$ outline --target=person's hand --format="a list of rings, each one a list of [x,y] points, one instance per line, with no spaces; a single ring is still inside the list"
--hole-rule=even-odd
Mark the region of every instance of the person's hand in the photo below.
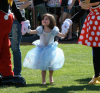
[[[95,6],[99,4],[99,2],[91,3],[85,3],[81,2],[80,1],[79,6],[81,6],[82,9],[88,9],[92,6]]]
[[[31,10],[34,10],[34,4],[32,2],[31,6]]]
[[[32,3],[31,6],[28,7],[28,10],[34,10],[34,5]]]
[[[22,35],[23,35],[30,32],[30,21],[28,20],[24,21],[21,22],[22,26],[22,30],[21,28]]]
[[[72,5],[68,5],[68,8],[66,9],[71,10],[72,9]]]

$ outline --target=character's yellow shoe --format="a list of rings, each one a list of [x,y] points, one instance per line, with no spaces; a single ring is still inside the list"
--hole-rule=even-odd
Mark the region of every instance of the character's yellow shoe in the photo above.
[[[100,80],[99,82],[100,77],[95,77],[97,78],[93,77],[91,81],[88,83],[89,85],[96,84],[100,84]]]
[[[100,83],[100,77],[99,75],[98,80]]]
[[[100,77],[99,75],[97,82],[96,80],[96,84],[100,84]]]

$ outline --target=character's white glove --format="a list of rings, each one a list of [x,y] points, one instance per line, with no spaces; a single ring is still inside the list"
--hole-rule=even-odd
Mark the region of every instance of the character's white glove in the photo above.
[[[70,19],[66,19],[63,23],[62,25],[62,29],[61,33],[66,34],[67,33],[69,28],[72,24],[72,21]]]
[[[23,35],[30,32],[30,21],[28,20],[24,21],[21,22],[22,26],[22,30],[21,28],[22,35]]]
[[[67,18],[64,22],[68,21],[70,23],[70,27],[73,23],[72,20],[68,19]]]

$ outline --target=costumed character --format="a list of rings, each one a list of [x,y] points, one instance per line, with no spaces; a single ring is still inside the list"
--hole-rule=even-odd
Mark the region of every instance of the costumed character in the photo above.
[[[95,75],[93,76],[91,80],[88,84],[90,85],[91,84],[100,84],[100,25],[99,27],[100,21],[100,4],[99,2],[100,0],[81,0],[81,1],[78,7],[80,9],[79,12],[78,12],[70,19],[66,19],[63,24],[62,27],[62,31],[64,32],[69,30],[65,27],[70,28],[66,26],[71,26],[69,25],[68,24],[69,20],[73,22],[73,21],[78,20],[79,20],[80,16],[81,18],[87,10],[88,8],[90,11],[90,12],[87,16],[84,23],[81,33],[78,40],[78,43],[84,45],[92,47],[93,55],[93,63]]]
[[[19,10],[20,9],[17,9],[14,1],[12,0],[0,0],[0,85],[7,85],[5,84],[10,85],[10,84],[13,85],[17,85],[22,86],[26,85],[25,79],[23,77],[19,76],[14,76],[14,72],[12,70],[11,58],[10,49],[9,51],[10,45],[9,34],[11,30],[13,21],[13,16],[11,12],[10,11],[10,7],[12,11],[17,19],[22,25],[22,34],[24,34],[30,30],[30,24],[28,20],[27,20],[23,17],[22,16]]]

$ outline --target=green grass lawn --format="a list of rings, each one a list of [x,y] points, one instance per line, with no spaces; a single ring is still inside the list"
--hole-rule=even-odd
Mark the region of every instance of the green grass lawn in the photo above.
[[[87,47],[82,45],[76,44],[59,44],[58,47],[62,49],[64,52],[65,58],[65,62],[62,68],[58,70],[54,71],[54,72],[53,76],[55,83],[52,85],[49,84],[49,74],[47,70],[47,74],[46,79],[47,84],[46,85],[42,85],[41,72],[40,70],[36,70],[30,69],[23,67],[22,68],[22,75],[26,80],[27,84],[26,87],[22,87],[6,86],[0,87],[0,93],[100,93],[100,85],[88,85],[88,83],[91,79],[94,74],[93,66],[92,61],[92,51],[91,47]],[[35,47],[36,46],[30,45],[21,45],[22,57],[22,61],[23,61],[26,55],[29,50]],[[13,55],[12,58],[13,59]],[[13,64],[13,60],[12,61]]]

